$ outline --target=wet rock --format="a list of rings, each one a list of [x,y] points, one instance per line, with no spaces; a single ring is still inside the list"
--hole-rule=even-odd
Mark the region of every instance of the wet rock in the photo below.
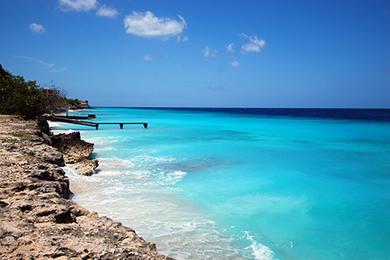
[[[85,159],[73,165],[72,167],[78,174],[86,176],[90,176],[95,173],[95,169],[99,166],[98,160],[93,160]]]

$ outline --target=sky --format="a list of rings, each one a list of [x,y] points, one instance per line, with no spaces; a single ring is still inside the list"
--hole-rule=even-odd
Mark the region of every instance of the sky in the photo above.
[[[10,72],[38,82],[43,87],[54,85],[64,91],[70,97],[86,99],[94,106],[165,107],[313,107],[390,108],[390,1],[370,0],[321,1],[237,0],[164,0],[0,0],[0,64]]]

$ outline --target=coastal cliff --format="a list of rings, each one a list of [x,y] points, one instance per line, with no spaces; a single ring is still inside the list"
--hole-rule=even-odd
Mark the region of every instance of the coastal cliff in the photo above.
[[[93,147],[94,145],[93,143],[89,143],[81,139],[80,132],[71,132],[73,133],[65,134],[51,135],[47,137],[50,138],[48,143],[51,143],[53,147],[57,148],[64,156],[65,163],[70,165],[78,174],[82,175],[89,176],[95,173],[95,169],[99,166],[98,160],[94,159],[89,159],[94,149]]]
[[[71,192],[69,188],[69,181],[61,167],[65,165],[64,154],[58,149],[46,143],[53,141],[47,138],[45,131],[40,130],[35,121],[26,121],[14,116],[0,116],[0,259],[45,259],[50,258],[69,259],[171,259],[159,254],[154,244],[147,242],[137,235],[135,231],[109,219],[87,210],[70,201]]]

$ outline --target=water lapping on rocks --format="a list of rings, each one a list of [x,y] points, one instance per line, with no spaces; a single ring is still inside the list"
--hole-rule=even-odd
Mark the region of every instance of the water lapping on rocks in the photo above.
[[[219,227],[217,222],[201,208],[182,197],[183,190],[179,184],[190,173],[211,168],[220,163],[217,159],[197,160],[175,156],[177,154],[161,153],[161,147],[139,145],[137,137],[126,131],[121,131],[109,128],[97,131],[80,128],[83,139],[94,144],[94,158],[99,159],[99,166],[96,171],[97,174],[87,177],[75,173],[73,167],[65,167],[74,195],[73,200],[81,205],[110,217],[126,225],[130,225],[145,238],[154,242],[163,254],[180,259],[238,259],[251,258],[264,260],[273,259],[273,254],[270,249],[241,232],[237,233],[225,228]],[[64,131],[69,132],[66,125],[57,124],[52,127],[55,132],[59,133]]]
[[[99,170],[96,175],[90,177],[80,176],[69,168],[64,168],[71,181],[71,189],[75,194],[73,200],[78,203],[116,220],[126,225],[130,225],[134,228],[144,237],[153,241],[157,244],[160,251],[165,254],[180,259],[191,259],[218,258],[222,256],[229,258],[243,258],[244,252],[230,245],[232,238],[219,231],[214,221],[206,217],[194,206],[178,198],[175,184],[183,178],[186,173],[177,169],[169,171],[167,164],[175,164],[175,159],[168,157],[156,157],[143,155],[128,159],[110,158],[99,158]]]
[[[384,122],[332,119],[334,118],[316,119],[306,117],[267,116],[262,114],[240,113],[233,109],[217,109],[213,111],[204,111],[196,109],[155,109],[97,108],[83,113],[96,113],[96,122],[115,122],[148,121],[150,128],[126,125],[122,131],[118,125],[102,125],[97,132],[94,128],[69,126],[82,132],[83,139],[96,144],[92,158],[101,159],[101,165],[90,179],[83,177],[70,178],[72,185],[90,183],[90,188],[75,193],[74,200],[132,226],[168,254],[182,258],[206,258],[205,253],[218,259],[226,256],[265,259],[328,259],[349,258],[382,259],[389,255],[388,236],[390,212],[388,205],[390,201],[388,190],[390,123]]]
[[[38,125],[44,124],[42,128],[38,128],[35,121],[25,121],[17,117],[0,115],[0,259],[136,259],[169,259],[158,253],[154,244],[147,242],[137,235],[134,230],[110,219],[89,211],[69,200],[71,193],[69,187],[69,180],[61,166],[65,165],[64,156],[76,160],[75,154],[70,155],[69,151],[82,153],[90,149],[91,145],[84,142],[75,134],[67,136],[55,136],[50,134],[45,120],[38,120]],[[88,149],[77,150],[73,145]],[[59,148],[48,145],[56,142]],[[65,138],[72,137],[72,141]],[[63,168],[69,170],[67,166]]]

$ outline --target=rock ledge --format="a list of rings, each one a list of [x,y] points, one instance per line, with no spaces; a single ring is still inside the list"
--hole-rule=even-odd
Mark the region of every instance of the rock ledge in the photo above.
[[[137,235],[135,231],[109,219],[87,210],[70,201],[69,181],[61,167],[65,162],[63,154],[56,149],[46,144],[49,140],[41,132],[34,121],[25,121],[17,117],[0,115],[0,259],[154,259],[171,259],[159,254],[154,244],[147,242]],[[98,162],[82,162],[94,166]],[[89,146],[85,144],[85,152],[89,151]]]

